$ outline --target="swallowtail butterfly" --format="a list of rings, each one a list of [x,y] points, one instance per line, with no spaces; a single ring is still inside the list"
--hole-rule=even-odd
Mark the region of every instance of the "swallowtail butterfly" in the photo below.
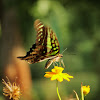
[[[44,26],[44,24],[38,19],[34,22],[34,26],[37,32],[36,40],[35,44],[32,45],[32,49],[31,47],[29,52],[27,52],[26,56],[18,57],[16,57],[22,60],[26,60],[28,63],[32,64],[33,63],[41,62],[47,59],[48,59],[47,64],[46,62],[45,68],[49,68],[50,65],[54,62],[59,62],[63,55],[59,53],[60,49],[58,40],[56,36],[56,35],[51,28]]]

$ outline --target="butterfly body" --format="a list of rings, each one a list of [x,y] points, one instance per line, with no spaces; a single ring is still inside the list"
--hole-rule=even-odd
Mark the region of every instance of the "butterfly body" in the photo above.
[[[62,54],[59,54],[60,49],[58,40],[55,33],[53,32],[51,28],[47,27],[45,27],[43,23],[38,19],[34,22],[34,26],[37,32],[36,41],[34,45],[33,43],[32,49],[31,47],[29,52],[27,52],[26,56],[18,57],[16,57],[22,60],[26,60],[26,61],[31,64],[34,63],[41,62],[48,59],[50,60],[48,61],[50,63],[46,63],[47,65],[45,68],[49,68],[47,66],[50,66],[47,64],[51,63],[50,64],[56,61],[58,62],[59,60],[62,56]]]
[[[60,60],[61,57],[62,59],[63,55],[62,54],[58,54],[56,57],[49,59],[46,63],[45,68],[48,69],[52,63],[57,62],[61,61]]]

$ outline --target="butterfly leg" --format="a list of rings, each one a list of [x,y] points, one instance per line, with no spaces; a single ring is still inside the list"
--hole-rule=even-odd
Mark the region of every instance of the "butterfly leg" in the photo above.
[[[59,62],[59,66],[61,67],[61,59]]]
[[[56,62],[55,63],[58,67],[58,63]]]
[[[55,63],[53,61],[53,66],[55,66]]]
[[[57,62],[53,62],[53,66],[58,66]]]
[[[65,65],[63,61],[63,60],[62,58],[60,62],[62,63],[63,67],[65,67]]]

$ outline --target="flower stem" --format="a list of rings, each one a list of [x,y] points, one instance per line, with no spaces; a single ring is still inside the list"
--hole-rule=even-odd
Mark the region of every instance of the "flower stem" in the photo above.
[[[58,80],[56,84],[57,93],[59,100],[61,100],[61,99],[58,88]]]
[[[81,100],[84,100],[84,96],[83,91],[82,82],[81,84]]]

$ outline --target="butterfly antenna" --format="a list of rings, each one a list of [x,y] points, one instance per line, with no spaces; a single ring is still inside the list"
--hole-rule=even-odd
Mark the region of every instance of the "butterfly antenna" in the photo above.
[[[67,48],[61,53],[62,55],[67,49]]]

